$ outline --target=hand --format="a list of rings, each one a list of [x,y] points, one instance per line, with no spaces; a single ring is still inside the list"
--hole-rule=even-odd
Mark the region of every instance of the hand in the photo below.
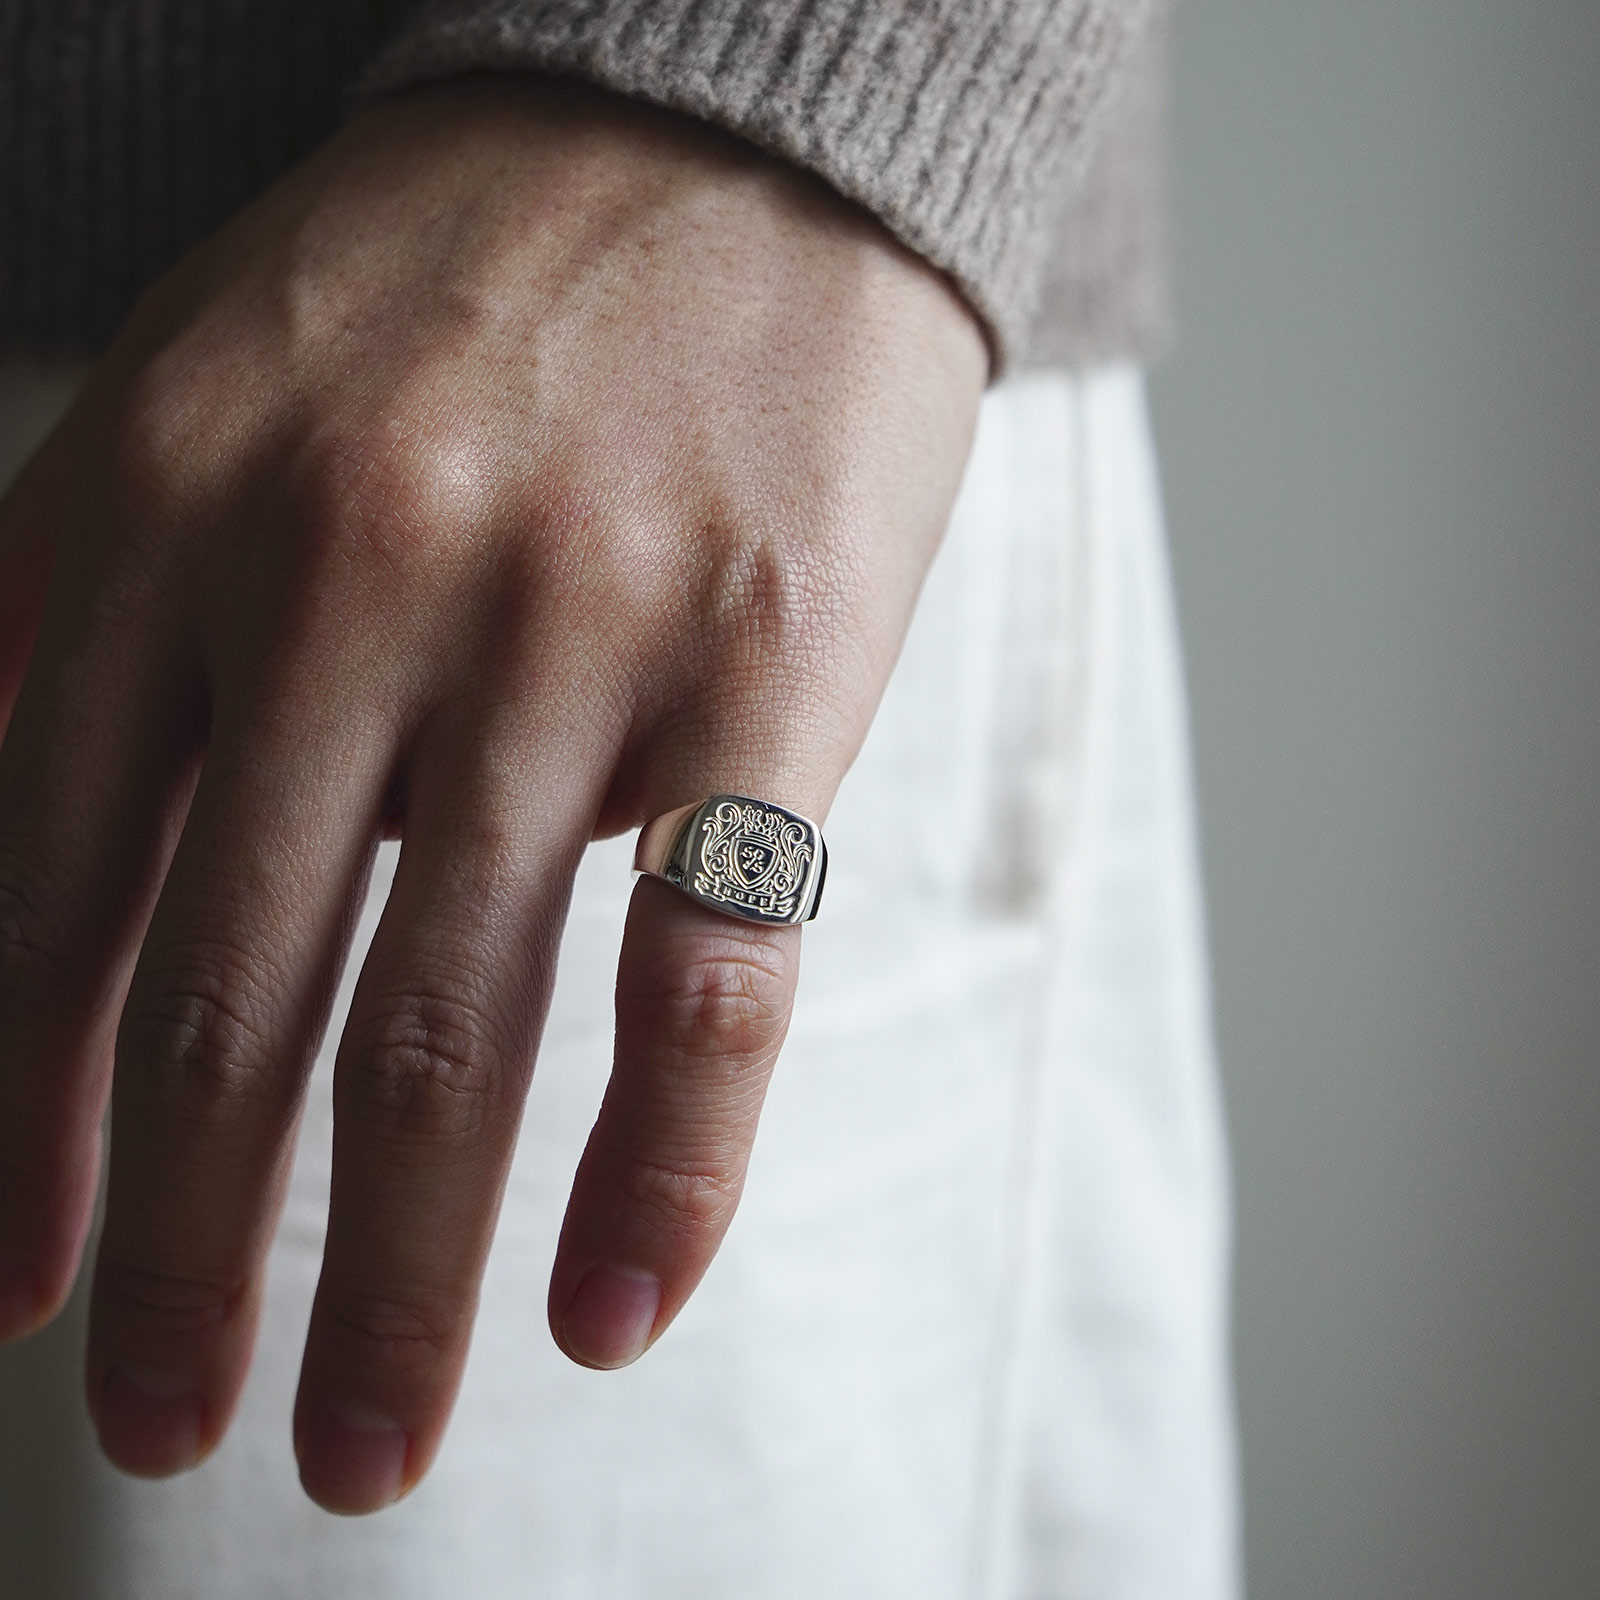
[[[332,1212],[294,1419],[303,1483],[330,1510],[372,1510],[415,1484],[437,1448],[454,1394],[548,996],[570,883],[585,844],[720,789],[755,793],[822,817],[870,722],[956,490],[987,365],[978,325],[943,280],[817,181],[701,126],[573,86],[486,77],[411,92],[369,110],[154,287],[0,510],[0,1337],[46,1321],[66,1297],[90,1218],[106,1093],[115,1129],[90,1320],[88,1395],[105,1450],[126,1469],[157,1475],[190,1465],[219,1441],[243,1383],[300,1103],[380,835],[404,837],[397,876],[337,1051]],[[796,981],[799,932],[733,923],[646,878],[634,894],[620,956],[614,1074],[574,1184],[550,1287],[551,1328],[569,1356],[597,1367],[629,1362],[667,1327],[703,1273],[732,1217]]]

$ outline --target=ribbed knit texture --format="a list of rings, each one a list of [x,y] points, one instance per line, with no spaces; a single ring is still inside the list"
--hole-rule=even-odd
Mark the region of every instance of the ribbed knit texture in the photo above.
[[[1119,63],[1144,22],[1145,0],[537,0],[431,0],[379,60],[364,87],[382,89],[468,69],[534,67],[580,75],[601,85],[712,121],[824,176],[835,188],[879,215],[909,247],[950,274],[986,321],[1002,353],[1019,353],[1029,346],[1051,243],[1059,237],[1063,207],[1082,172],[1096,118],[1108,103]]]
[[[0,0],[0,347],[83,352],[109,339],[143,286],[333,132],[345,110],[344,92],[413,0]]]
[[[575,76],[712,121],[809,169],[874,212],[911,248],[951,275],[988,327],[1000,356],[1022,364],[1147,353],[1162,324],[1154,80],[1137,64],[1149,0],[435,0],[419,9],[405,0],[0,0],[0,350],[93,351],[110,336],[143,286],[328,135],[348,111],[351,86],[367,96],[467,70],[532,68]]]

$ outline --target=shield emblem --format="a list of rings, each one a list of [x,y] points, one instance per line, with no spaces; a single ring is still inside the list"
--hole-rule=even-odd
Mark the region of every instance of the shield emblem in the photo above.
[[[744,886],[751,889],[760,888],[768,882],[777,864],[777,851],[772,841],[741,832],[733,841],[732,857],[736,875]]]

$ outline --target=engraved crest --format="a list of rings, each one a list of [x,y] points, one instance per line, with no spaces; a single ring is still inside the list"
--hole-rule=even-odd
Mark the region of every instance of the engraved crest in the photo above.
[[[816,851],[812,828],[794,816],[755,801],[725,796],[700,819],[693,884],[694,892],[710,899],[724,902],[758,918],[784,922],[794,917],[807,884]]]

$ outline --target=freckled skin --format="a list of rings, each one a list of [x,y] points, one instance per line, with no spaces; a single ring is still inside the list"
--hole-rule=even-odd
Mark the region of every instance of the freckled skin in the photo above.
[[[818,182],[704,127],[575,86],[498,76],[415,90],[370,109],[155,286],[0,508],[0,1334],[20,1336],[55,1314],[73,1277],[92,1202],[101,1109],[111,1094],[116,1128],[91,1319],[88,1398],[108,1454],[136,1473],[178,1471],[217,1444],[244,1382],[304,1078],[319,1045],[378,837],[403,835],[401,867],[338,1050],[330,1230],[294,1420],[303,1482],[330,1510],[370,1511],[416,1484],[445,1430],[551,981],[571,879],[584,844],[715,792],[751,793],[823,817],[877,705],[958,484],[988,363],[980,329],[943,280]],[[659,1337],[698,1282],[731,1219],[794,993],[799,931],[738,924],[641,880],[620,951],[615,1069],[574,1189],[550,1284],[552,1332],[576,1361],[623,1365]]]

